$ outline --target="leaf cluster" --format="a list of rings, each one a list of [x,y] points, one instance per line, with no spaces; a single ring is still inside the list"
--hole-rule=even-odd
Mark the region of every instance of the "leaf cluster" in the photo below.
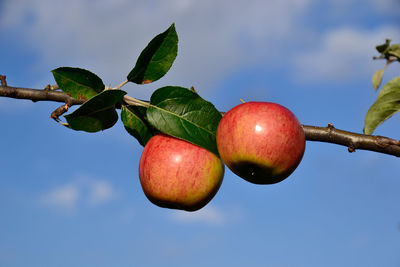
[[[59,88],[73,98],[86,100],[81,106],[71,113],[64,116],[67,122],[62,124],[73,130],[91,132],[98,132],[114,126],[118,120],[118,109],[120,109],[120,117],[126,131],[135,138],[143,147],[151,137],[158,133],[164,133],[187,141],[205,148],[218,155],[216,144],[216,132],[218,124],[222,116],[213,104],[203,99],[193,90],[177,86],[168,86],[160,88],[154,91],[149,102],[139,100],[128,96],[126,92],[120,89],[125,83],[130,82],[137,84],[146,84],[156,81],[165,75],[171,67],[177,55],[178,45],[178,37],[173,23],[166,31],[155,36],[143,50],[139,56],[133,69],[128,73],[126,81],[116,88],[110,88],[105,86],[101,78],[89,71],[81,68],[61,67],[53,70],[52,73]]]
[[[100,77],[86,69],[67,67],[60,67],[52,71],[55,81],[61,90],[76,99],[85,100],[85,103],[73,112],[65,116],[67,123],[61,123],[74,130],[90,132],[97,132],[113,127],[118,120],[117,108],[121,110],[120,117],[126,131],[144,146],[152,136],[158,133],[164,133],[187,141],[205,148],[218,155],[216,144],[216,132],[218,124],[222,117],[213,104],[203,99],[192,89],[176,86],[167,86],[154,91],[149,102],[136,99],[129,96],[120,88],[126,83],[131,82],[139,85],[151,83],[160,79],[169,71],[177,55],[178,47],[178,37],[174,23],[167,30],[155,36],[141,52],[135,64],[126,77],[126,81],[116,88],[106,87]],[[366,114],[364,126],[364,134],[371,135],[379,125],[400,110],[400,76],[386,83],[379,92],[377,99],[371,106]],[[385,67],[376,71],[372,78],[373,89],[377,90],[381,85],[384,73],[389,64],[396,61],[400,61],[400,44],[391,44],[391,39],[386,39],[385,43],[378,45],[376,49],[380,55],[373,58],[386,60]]]
[[[400,76],[398,76],[383,85],[379,93],[376,101],[371,106],[366,114],[364,126],[364,134],[371,135],[378,126],[394,114],[400,110]],[[381,55],[373,58],[378,59],[385,59],[386,61],[385,67],[376,71],[372,77],[372,85],[375,90],[378,90],[382,82],[384,72],[391,63],[396,61],[400,61],[400,44],[391,44],[391,39],[386,39],[385,43],[377,46],[376,49]]]

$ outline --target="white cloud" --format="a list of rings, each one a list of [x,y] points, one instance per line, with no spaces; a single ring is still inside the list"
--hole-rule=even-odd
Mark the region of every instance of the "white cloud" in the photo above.
[[[188,0],[122,0],[110,1],[70,0],[66,6],[63,0],[24,0],[19,1],[6,1],[0,19],[0,29],[11,31],[24,42],[34,47],[42,61],[34,62],[32,68],[49,69],[60,66],[77,66],[89,69],[101,76],[107,85],[116,85],[121,82],[134,64],[140,52],[155,34],[159,33],[175,21],[180,41],[178,57],[168,75],[155,84],[147,85],[145,90],[135,90],[134,95],[140,98],[147,98],[154,88],[164,85],[175,84],[188,87],[193,85],[200,92],[217,85],[220,80],[238,69],[254,64],[271,67],[284,63],[289,70],[294,65],[293,72],[296,79],[306,81],[319,81],[324,79],[341,80],[366,74],[370,75],[373,68],[370,60],[374,46],[388,36],[398,36],[400,30],[398,26],[376,28],[372,30],[361,30],[349,27],[335,29],[325,34],[318,34],[319,26],[310,25],[310,20],[305,18],[313,15],[317,10],[311,10],[319,1],[311,0],[281,0],[272,1],[254,0],[220,1],[206,0],[202,1]],[[351,7],[361,4],[387,10],[399,6],[392,3],[398,0],[366,1],[329,1],[326,16],[335,20],[348,13]],[[299,48],[308,42],[315,45],[311,50],[298,53]]]
[[[72,180],[71,182],[59,185],[50,190],[39,197],[39,202],[47,207],[51,207],[68,214],[75,211],[79,208],[84,207],[95,208],[112,200],[116,196],[116,191],[110,183],[104,180],[100,180],[85,176],[80,176],[77,178]]]
[[[341,81],[371,75],[373,70],[378,68],[376,64],[372,60],[372,56],[378,54],[375,50],[375,46],[384,42],[386,38],[400,39],[400,29],[395,27],[383,27],[372,30],[359,30],[352,28],[342,28],[333,30],[321,36],[321,40],[315,40],[316,46],[311,50],[299,53],[293,57],[293,75],[297,80],[310,82],[321,81]]]
[[[287,40],[297,36],[299,24],[297,18],[309,4],[310,0],[295,0],[265,1],[261,0],[215,1],[211,0],[197,1],[192,0],[154,1],[141,0],[131,1],[127,0],[107,1],[70,0],[66,6],[63,0],[36,0],[32,1],[7,1],[0,23],[4,29],[13,30],[38,50],[43,61],[36,63],[46,66],[56,67],[62,65],[80,66],[88,68],[101,75],[105,73],[106,83],[117,83],[122,81],[134,63],[141,50],[154,35],[164,30],[171,22],[176,22],[178,33],[180,37],[179,55],[173,69],[165,79],[165,83],[172,83],[187,86],[199,86],[203,88],[214,85],[217,80],[231,71],[250,62],[262,60],[265,55],[272,56],[277,53],[271,53]]]
[[[62,185],[55,188],[48,192],[40,198],[43,203],[50,206],[58,208],[70,210],[75,208],[78,202],[79,194],[79,188],[75,185],[69,184],[65,184],[67,185]]]
[[[114,194],[114,190],[110,183],[106,181],[101,181],[95,180],[90,182],[90,184],[88,184],[90,192],[89,193],[88,200],[91,205],[96,206],[100,205],[106,202],[111,200]]]
[[[224,223],[225,221],[225,216],[220,210],[213,206],[207,206],[199,210],[194,212],[178,211],[174,211],[171,216],[172,220],[182,223],[203,223],[216,225],[220,225]]]

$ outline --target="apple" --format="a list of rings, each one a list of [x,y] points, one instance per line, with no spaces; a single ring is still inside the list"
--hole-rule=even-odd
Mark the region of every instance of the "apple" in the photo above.
[[[157,134],[150,139],[146,144],[140,159],[139,168],[139,177],[143,191],[147,198],[154,204],[160,207],[190,211],[195,211],[205,206],[216,194],[222,182],[224,173],[224,165],[219,157],[206,149],[183,140],[162,134]]]
[[[252,183],[259,184],[272,184],[280,182],[289,176],[296,168],[300,162],[303,156],[305,148],[305,136],[301,125],[296,117],[291,111],[279,104],[268,102],[246,102],[235,107],[228,111],[223,117],[218,126],[216,138],[218,150],[222,160],[235,174]]]

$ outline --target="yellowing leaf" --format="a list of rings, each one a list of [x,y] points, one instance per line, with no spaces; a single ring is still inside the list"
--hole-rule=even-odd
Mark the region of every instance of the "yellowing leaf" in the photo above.
[[[369,135],[373,133],[376,128],[383,122],[389,118],[395,113],[400,110],[400,76],[395,78],[383,86],[383,87],[379,94],[377,99],[369,109],[367,113],[365,118],[364,129],[364,133]]]
[[[377,70],[372,77],[372,84],[374,89],[377,90],[380,86],[382,79],[384,71],[382,68],[381,70]]]

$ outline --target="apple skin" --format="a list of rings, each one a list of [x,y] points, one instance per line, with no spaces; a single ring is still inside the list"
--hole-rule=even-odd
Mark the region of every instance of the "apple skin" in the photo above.
[[[162,134],[157,134],[150,139],[146,145],[141,156],[139,166],[139,176],[142,188],[147,198],[154,204],[160,207],[190,211],[195,211],[205,206],[216,194],[223,180],[224,172],[224,165],[219,157],[204,148],[198,146],[183,140]]]
[[[286,108],[278,104],[269,102],[246,102],[235,107],[228,111],[223,117],[218,126],[216,139],[218,150],[222,160],[235,174],[252,183],[259,184],[272,184],[280,182],[289,176],[296,168],[302,159],[305,149],[305,136],[301,125],[298,120],[292,112]]]

